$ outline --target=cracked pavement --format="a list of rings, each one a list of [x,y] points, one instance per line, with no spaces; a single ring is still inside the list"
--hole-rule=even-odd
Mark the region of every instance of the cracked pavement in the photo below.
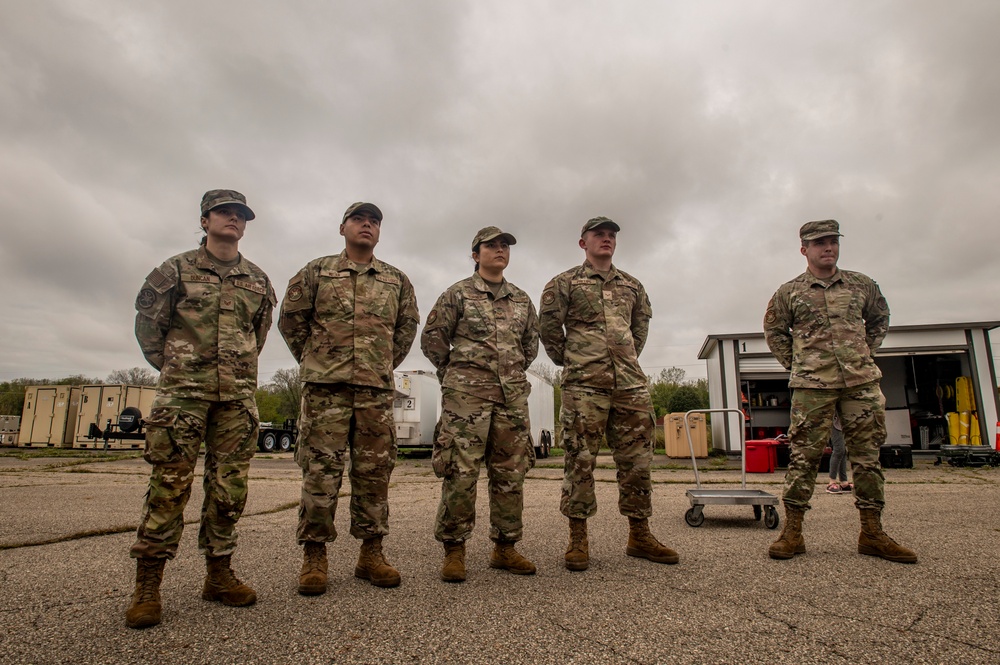
[[[610,457],[603,457],[596,477],[600,511],[590,522],[591,568],[571,574],[561,565],[568,529],[558,510],[562,460],[541,460],[526,484],[525,538],[517,548],[539,566],[537,576],[521,577],[490,569],[485,477],[481,479],[477,528],[468,550],[469,580],[447,585],[437,578],[443,550],[431,535],[440,488],[426,459],[399,459],[390,496],[392,533],[385,540],[386,554],[404,577],[399,589],[378,589],[352,576],[359,544],[348,535],[347,501],[341,501],[336,524],[341,535],[330,547],[330,591],[308,599],[295,592],[301,553],[294,540],[300,473],[290,455],[258,456],[251,467],[250,500],[239,527],[240,545],[233,562],[238,575],[257,590],[260,601],[251,608],[231,608],[199,599],[205,565],[195,546],[202,488],[196,478],[179,555],[165,567],[163,623],[139,632],[123,626],[135,568],[128,555],[149,471],[142,459],[103,461],[91,454],[72,459],[0,457],[0,663],[404,663],[796,663],[819,662],[896,663],[1000,663],[1000,491],[1000,469],[956,469],[918,460],[916,469],[887,469],[886,532],[921,556],[918,565],[895,564],[857,554],[858,515],[849,496],[825,494],[822,473],[804,529],[808,553],[788,561],[771,561],[765,552],[778,533],[753,520],[748,506],[705,506],[705,525],[692,529],[682,520],[695,476],[682,463],[655,470],[653,532],[681,553],[680,565],[665,566],[624,556],[627,521],[617,513],[617,494]],[[749,474],[747,486],[780,495],[782,474]],[[702,483],[739,483],[739,471],[702,471]]]

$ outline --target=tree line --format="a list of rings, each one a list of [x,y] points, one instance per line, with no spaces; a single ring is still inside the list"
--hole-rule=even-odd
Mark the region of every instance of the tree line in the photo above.
[[[121,384],[155,386],[158,378],[158,373],[142,366],[112,371],[105,379],[77,374],[58,379],[48,379],[20,378],[0,383],[0,415],[22,415],[25,401],[26,387],[41,385],[117,385]]]

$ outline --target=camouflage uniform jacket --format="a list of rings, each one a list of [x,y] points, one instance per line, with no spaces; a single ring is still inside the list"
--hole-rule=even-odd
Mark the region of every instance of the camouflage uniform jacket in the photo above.
[[[241,256],[239,262],[222,280],[204,246],[172,257],[149,274],[136,300],[135,334],[145,359],[160,372],[158,390],[160,394],[179,398],[228,401],[253,397],[257,386],[258,357],[271,325],[276,296],[267,275],[258,267]]]
[[[881,378],[881,373],[873,358],[889,329],[889,308],[875,281],[860,273],[839,269],[829,282],[814,277],[808,271],[779,287],[769,302],[764,321],[765,338],[771,351],[784,367],[791,370],[790,387],[830,389],[858,386]]]
[[[553,278],[544,288],[540,310],[540,336],[547,353],[555,364],[563,366],[563,385],[577,385],[603,389],[630,389],[648,386],[648,380],[637,361],[647,338],[652,309],[643,285],[632,276],[612,266],[606,282],[587,260],[582,266],[567,271]]]
[[[537,315],[531,300],[524,291],[504,280],[495,298],[480,274],[476,274],[448,288],[439,298],[429,316],[421,337],[421,347],[424,354],[436,367],[442,386],[499,403],[507,403],[531,391],[525,370],[536,357],[538,349]]]
[[[407,355],[415,337],[419,316],[413,287],[405,274],[396,268],[375,258],[363,272],[347,257],[346,250],[339,255],[323,257],[310,262],[291,279],[281,306],[278,328],[295,358],[300,364],[301,381],[313,383],[341,383],[385,389],[393,389],[393,371]]]

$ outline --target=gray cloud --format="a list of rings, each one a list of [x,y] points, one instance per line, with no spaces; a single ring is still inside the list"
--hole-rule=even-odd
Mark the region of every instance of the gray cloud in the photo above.
[[[293,3],[233,2],[163,4],[39,2],[8,8],[0,32],[0,188],[2,309],[0,379],[105,373],[142,362],[131,332],[134,294],[146,273],[166,257],[196,245],[199,195],[213,186],[241,189],[257,213],[240,250],[270,274],[278,289],[310,258],[342,249],[337,227],[341,213],[355,199],[375,200],[387,214],[378,255],[410,274],[424,315],[444,288],[470,272],[469,243],[477,228],[494,223],[519,236],[507,277],[537,298],[549,277],[583,260],[576,242],[581,222],[600,213],[623,224],[616,263],[645,282],[654,304],[654,328],[642,360],[650,374],[673,364],[702,376],[696,353],[706,334],[759,330],[763,308],[774,288],[803,269],[795,230],[806,220],[835,217],[845,231],[841,265],[875,276],[890,299],[895,324],[1000,319],[999,225],[1000,130],[994,118],[1000,99],[996,38],[1000,7],[990,2],[788,3],[582,3],[564,2]],[[262,378],[293,362],[275,329],[262,358]],[[406,365],[426,366],[416,350]]]

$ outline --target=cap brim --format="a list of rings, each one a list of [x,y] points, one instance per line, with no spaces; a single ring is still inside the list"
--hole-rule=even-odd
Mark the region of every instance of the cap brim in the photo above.
[[[480,239],[473,245],[473,251],[475,251],[476,247],[482,243],[491,241],[497,238],[501,238],[505,240],[508,245],[513,245],[517,242],[515,237],[509,233],[503,232]]]
[[[595,226],[586,229],[582,232],[581,236],[588,231],[596,230],[602,228],[609,228],[613,230],[617,233],[621,230],[620,226],[616,223],[612,221],[604,222]]]
[[[245,204],[236,200],[229,200],[215,203],[209,210],[208,212],[222,206],[231,205],[236,206],[243,210],[246,221],[254,220],[255,216],[254,212]]]
[[[835,236],[838,237],[843,237],[843,234],[835,232],[831,233],[827,232],[828,233],[810,234],[802,237],[801,240],[808,241],[814,240],[822,238]]]

